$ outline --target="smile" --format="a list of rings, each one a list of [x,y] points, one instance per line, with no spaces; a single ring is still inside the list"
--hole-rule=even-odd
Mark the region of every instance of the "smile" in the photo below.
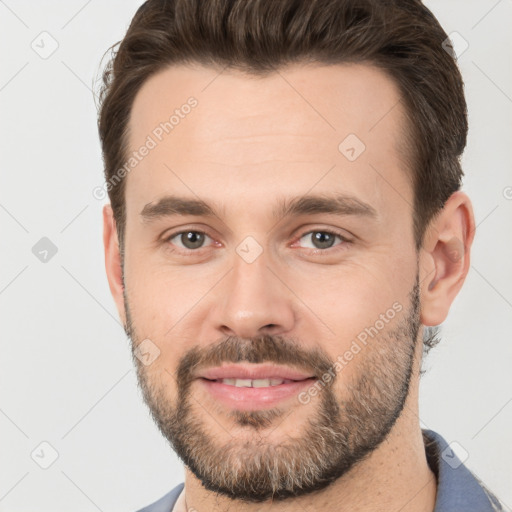
[[[228,385],[238,387],[251,387],[258,388],[278,386],[278,385],[291,383],[296,381],[289,379],[274,378],[266,379],[244,379],[226,378],[221,379],[213,380],[213,382],[219,382]]]

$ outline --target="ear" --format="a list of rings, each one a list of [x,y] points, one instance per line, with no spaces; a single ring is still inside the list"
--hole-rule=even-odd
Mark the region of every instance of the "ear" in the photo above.
[[[103,238],[105,254],[105,264],[107,277],[112,295],[117,307],[118,313],[124,325],[126,325],[126,314],[124,305],[122,271],[121,259],[115,219],[114,218],[112,209],[110,203],[103,206]]]
[[[440,325],[447,317],[451,304],[463,285],[470,267],[470,251],[475,232],[475,223],[471,202],[467,195],[461,191],[457,191],[450,196],[441,211],[432,221],[426,231],[420,257],[421,279],[421,321],[423,325],[430,326]]]

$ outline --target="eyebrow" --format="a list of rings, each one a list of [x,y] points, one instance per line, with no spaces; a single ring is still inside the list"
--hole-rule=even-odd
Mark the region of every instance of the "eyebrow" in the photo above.
[[[377,211],[370,205],[353,196],[341,194],[333,195],[308,195],[292,198],[281,198],[273,211],[274,219],[304,215],[310,215],[323,213],[344,216],[356,216],[374,219],[378,217]],[[211,206],[202,200],[170,195],[166,195],[154,203],[147,203],[140,213],[142,220],[146,223],[150,223],[160,219],[175,216],[197,216],[221,218],[224,210],[215,205]]]

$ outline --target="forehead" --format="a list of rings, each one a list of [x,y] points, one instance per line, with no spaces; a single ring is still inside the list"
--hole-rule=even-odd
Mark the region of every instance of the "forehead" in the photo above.
[[[133,203],[138,209],[164,195],[179,192],[211,199],[219,203],[230,198],[240,204],[269,198],[269,191],[299,195],[314,187],[319,193],[331,190],[358,195],[365,201],[377,205],[393,200],[390,187],[398,194],[411,197],[410,175],[400,150],[405,126],[403,106],[397,86],[384,72],[370,65],[358,64],[336,65],[293,65],[261,77],[251,76],[238,71],[217,69],[200,66],[172,66],[150,78],[143,84],[133,103],[129,125],[129,151],[140,153],[143,146],[151,147],[127,175],[126,198],[128,214]]]

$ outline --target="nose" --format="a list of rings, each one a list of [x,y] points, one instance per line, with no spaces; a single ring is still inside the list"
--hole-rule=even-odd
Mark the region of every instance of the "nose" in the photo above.
[[[216,296],[216,304],[212,310],[213,318],[217,328],[223,335],[236,336],[243,338],[250,338],[264,334],[277,335],[288,332],[293,329],[296,316],[294,309],[293,294],[277,271],[270,268],[268,260],[263,252],[253,263],[248,263],[241,258],[235,258],[233,269],[225,278]]]

